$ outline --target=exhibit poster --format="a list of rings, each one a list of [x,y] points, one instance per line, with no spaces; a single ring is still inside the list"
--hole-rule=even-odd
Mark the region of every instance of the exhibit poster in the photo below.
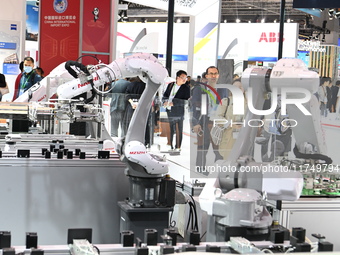
[[[1,62],[0,68],[0,72],[6,75],[14,74],[18,74],[18,57],[20,49],[20,22],[16,21],[1,21],[0,24],[0,64]]]
[[[82,55],[94,55],[104,63],[109,63],[110,46],[111,16],[111,0],[93,1],[88,1],[84,1],[83,16],[82,39]],[[87,57],[83,59],[83,63],[88,64],[97,64],[96,60],[92,58]]]
[[[26,40],[31,41],[38,41],[39,21],[39,8],[36,4],[36,1],[27,1],[26,10],[26,18],[27,16],[26,23]]]
[[[60,63],[70,60],[76,60],[79,56],[79,44],[80,38],[79,34],[80,8],[80,0],[45,0],[40,3],[41,12],[40,17],[40,45],[39,49],[40,57],[40,66],[44,69],[46,74],[47,74]]]

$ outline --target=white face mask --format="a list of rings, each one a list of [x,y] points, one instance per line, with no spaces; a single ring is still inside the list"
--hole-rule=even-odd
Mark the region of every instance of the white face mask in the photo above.
[[[30,66],[24,66],[24,71],[25,73],[29,73],[34,69]]]

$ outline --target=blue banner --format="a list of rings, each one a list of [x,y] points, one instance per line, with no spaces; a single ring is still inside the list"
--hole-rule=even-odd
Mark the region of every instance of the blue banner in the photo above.
[[[3,74],[8,75],[18,75],[20,72],[19,68],[19,64],[15,64],[5,63],[3,65]]]
[[[16,43],[1,42],[0,43],[0,49],[16,49]]]

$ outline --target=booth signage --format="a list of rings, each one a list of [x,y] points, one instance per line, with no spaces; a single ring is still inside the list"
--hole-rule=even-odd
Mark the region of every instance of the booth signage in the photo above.
[[[45,0],[40,2],[40,43],[39,47],[40,59],[40,66],[44,67],[45,73],[49,73],[56,65],[71,59],[74,60],[79,57],[79,29],[80,4],[80,0],[74,0],[70,1],[64,0],[57,1],[53,0]]]
[[[326,48],[322,47],[320,41],[309,41],[299,40],[298,43],[298,50],[301,51],[305,51],[322,52],[326,52]]]
[[[267,32],[262,32],[260,37],[259,42],[265,42],[274,43],[279,41],[280,33],[273,32],[265,33]],[[283,40],[284,42],[284,39]]]

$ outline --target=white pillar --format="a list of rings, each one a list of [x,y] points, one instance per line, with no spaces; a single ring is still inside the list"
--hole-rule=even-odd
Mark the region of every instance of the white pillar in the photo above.
[[[26,0],[1,0],[2,8],[0,20],[0,31],[2,32],[0,38],[0,42],[6,44],[2,50],[1,48],[0,61],[0,73],[4,73],[4,61],[7,57],[11,57],[16,53],[18,60],[18,64],[22,61],[25,55],[26,22]],[[10,93],[3,96],[2,101],[11,101],[14,89],[13,89],[15,81],[17,74],[16,74],[14,66],[7,66],[6,68],[8,71],[6,75],[6,81],[8,85]],[[10,47],[13,47],[13,43],[15,43],[15,49]],[[8,45],[12,45],[8,48],[7,47]]]

